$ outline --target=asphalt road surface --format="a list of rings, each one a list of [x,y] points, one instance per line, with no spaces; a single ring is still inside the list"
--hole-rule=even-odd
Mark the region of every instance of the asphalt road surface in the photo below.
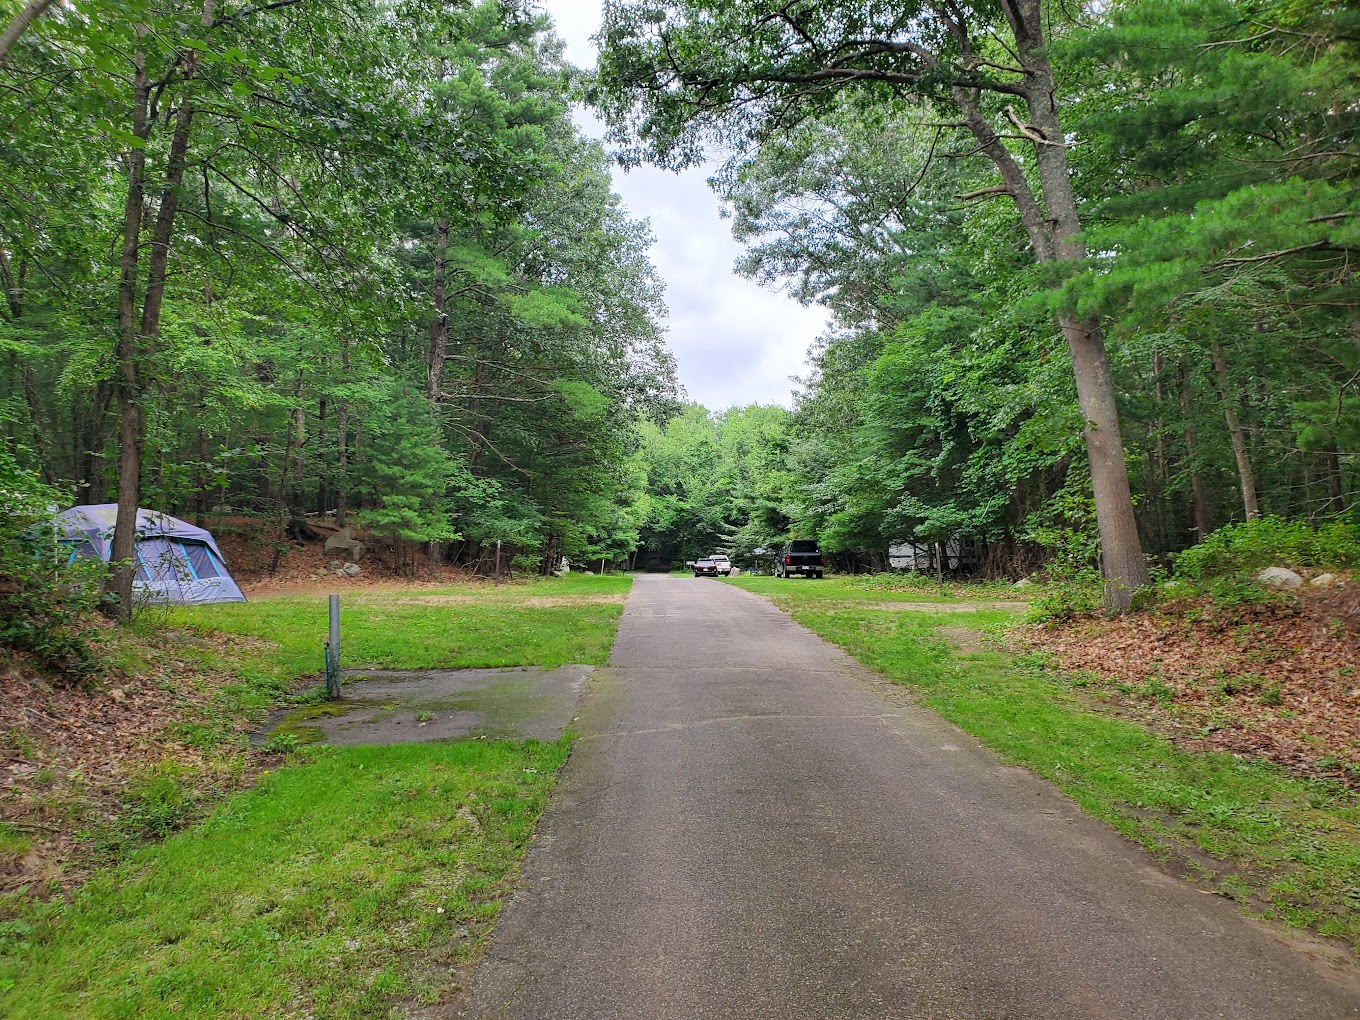
[[[577,723],[580,739],[475,979],[466,1017],[530,1020],[695,1020],[707,1018],[982,1020],[1061,1020],[1065,1018],[1325,1020],[1360,1016],[1356,971],[1312,946],[1242,917],[1231,903],[1160,872],[1144,854],[1029,774],[1002,764],[965,735],[878,680],[759,598],[714,580],[643,576],[635,582],[608,667],[594,673]]]

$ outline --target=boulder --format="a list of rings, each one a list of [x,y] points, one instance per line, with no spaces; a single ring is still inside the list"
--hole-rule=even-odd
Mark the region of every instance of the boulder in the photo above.
[[[1337,575],[1330,573],[1325,573],[1315,577],[1309,582],[1311,586],[1322,588],[1328,588],[1336,586],[1339,582]]]
[[[1034,582],[1033,582],[1028,578],[1023,578],[1012,585],[1012,589],[1024,589],[1032,586]]]
[[[356,577],[362,572],[361,568],[355,563],[350,562],[344,564],[340,571],[344,576],[351,577]]]
[[[1303,578],[1296,572],[1290,569],[1282,567],[1269,567],[1259,572],[1255,577],[1258,582],[1267,587],[1290,590],[1299,588],[1303,583]]]
[[[351,527],[347,526],[326,540],[324,549],[328,553],[335,553],[345,556],[348,561],[356,563],[362,559],[366,547],[364,543],[354,538]]]
[[[332,572],[341,570],[343,566],[343,561],[335,559],[333,559],[326,562],[325,569]]]

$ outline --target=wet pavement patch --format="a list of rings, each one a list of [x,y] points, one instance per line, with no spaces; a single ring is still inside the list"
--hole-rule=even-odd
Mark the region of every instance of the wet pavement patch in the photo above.
[[[594,666],[570,665],[549,670],[533,667],[409,671],[363,670],[345,671],[340,700],[305,707],[289,713],[264,736],[292,734],[305,742],[318,741],[337,746],[396,744],[464,738],[555,740],[560,737],[575,713],[578,699]]]

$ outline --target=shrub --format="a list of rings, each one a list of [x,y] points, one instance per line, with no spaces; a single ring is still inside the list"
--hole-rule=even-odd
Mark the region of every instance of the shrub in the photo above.
[[[1026,617],[1027,622],[1036,623],[1064,622],[1083,616],[1095,615],[1103,609],[1104,583],[1100,573],[1091,567],[1083,570],[1068,572],[1044,586],[1030,602]]]
[[[67,564],[49,529],[45,529],[62,495],[37,481],[32,475],[21,469],[11,454],[0,448],[0,646],[30,653],[44,666],[76,677],[96,670],[92,631],[86,621],[102,596],[99,582],[103,567],[86,563]]]
[[[1360,563],[1360,529],[1346,521],[1334,521],[1315,529],[1308,523],[1276,517],[1262,517],[1248,522],[1228,525],[1209,535],[1204,542],[1180,554],[1175,563],[1176,577],[1204,586],[1220,578],[1242,577],[1270,566],[1344,568]]]

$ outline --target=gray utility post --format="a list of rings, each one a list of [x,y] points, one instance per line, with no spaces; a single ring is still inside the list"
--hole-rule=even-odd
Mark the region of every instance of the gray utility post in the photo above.
[[[332,593],[329,597],[329,633],[326,645],[326,686],[328,699],[335,700],[340,699],[340,596]]]

